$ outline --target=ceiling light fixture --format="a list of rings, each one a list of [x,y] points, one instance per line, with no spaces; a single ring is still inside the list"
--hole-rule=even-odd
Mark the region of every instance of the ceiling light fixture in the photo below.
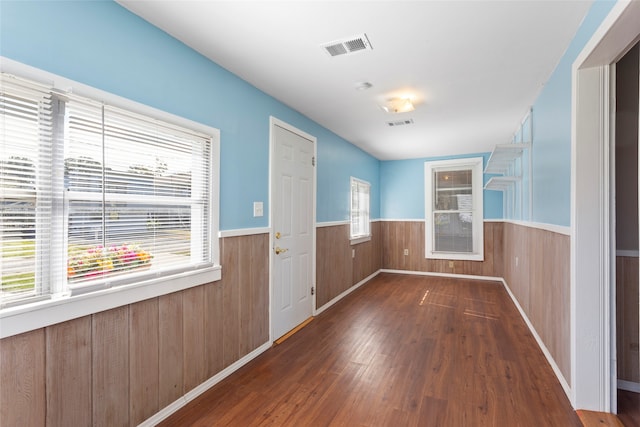
[[[355,85],[356,90],[361,91],[363,91],[369,89],[373,86],[372,83],[364,81],[362,82],[357,82]]]
[[[401,113],[413,111],[416,109],[412,102],[410,98],[393,98],[386,101],[381,107],[385,112],[390,113]]]

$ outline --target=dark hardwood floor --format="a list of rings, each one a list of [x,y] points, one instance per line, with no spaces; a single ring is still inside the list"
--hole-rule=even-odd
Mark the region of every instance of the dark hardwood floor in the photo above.
[[[281,344],[267,351],[163,422],[163,426],[442,426],[582,426],[541,351],[500,283],[406,275],[381,274],[320,315],[306,327]]]
[[[626,427],[640,427],[640,394],[618,389],[618,417]]]

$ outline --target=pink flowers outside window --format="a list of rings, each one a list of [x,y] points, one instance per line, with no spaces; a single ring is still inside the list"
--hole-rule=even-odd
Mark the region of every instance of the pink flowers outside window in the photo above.
[[[102,277],[116,273],[129,271],[149,267],[152,261],[153,255],[139,245],[135,244],[124,244],[105,247],[98,245],[88,247],[81,247],[69,248],[69,255],[67,269],[67,277],[70,282],[80,282]]]

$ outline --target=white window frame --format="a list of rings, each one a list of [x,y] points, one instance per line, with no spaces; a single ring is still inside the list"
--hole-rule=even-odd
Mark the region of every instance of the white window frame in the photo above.
[[[350,209],[350,244],[352,245],[372,240],[371,239],[371,221],[370,214],[371,184],[368,182],[354,177],[350,177],[350,199],[349,203]],[[364,211],[359,204],[359,209],[355,210],[353,206],[354,190],[361,194],[361,189],[366,189],[368,205]],[[359,222],[359,225],[364,227],[364,230],[359,227],[354,231],[354,222],[356,217],[359,217],[364,215],[364,220]]]
[[[475,157],[467,158],[433,161],[425,162],[425,259],[438,259],[461,260],[484,261],[483,224],[483,157]],[[472,170],[472,231],[473,248],[471,253],[435,251],[433,238],[434,234],[434,193],[434,173],[440,171]]]
[[[182,271],[173,275],[147,277],[142,281],[75,295],[69,292],[54,292],[63,286],[58,283],[52,283],[52,294],[50,298],[25,304],[10,306],[0,309],[0,339],[110,309],[216,281],[221,279],[220,251],[219,246],[219,200],[220,166],[220,130],[117,96],[14,61],[0,56],[1,71],[34,81],[45,83],[58,92],[72,92],[77,95],[96,100],[120,108],[190,129],[211,136],[211,214],[209,231],[213,266]]]

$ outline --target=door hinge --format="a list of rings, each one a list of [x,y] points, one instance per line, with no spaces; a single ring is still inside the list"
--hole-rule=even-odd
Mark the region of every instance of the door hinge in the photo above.
[[[311,294],[312,296],[315,295],[315,287],[311,287]]]
[[[312,166],[315,166],[315,156],[313,156],[312,159]]]

